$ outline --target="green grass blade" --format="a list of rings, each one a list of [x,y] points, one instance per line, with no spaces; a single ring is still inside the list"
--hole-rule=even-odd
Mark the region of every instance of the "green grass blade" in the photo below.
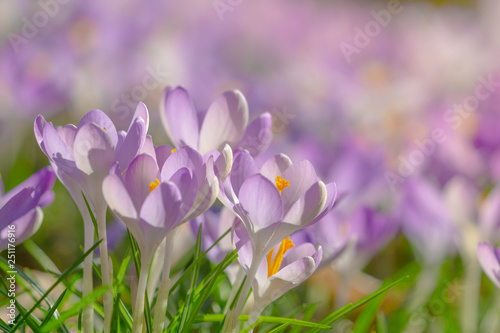
[[[61,294],[54,304],[50,309],[46,315],[41,325],[42,327],[49,322],[55,312],[62,301],[65,295],[66,295],[67,289],[65,289]],[[54,316],[55,320],[56,319],[60,316]]]
[[[359,315],[355,321],[353,329],[353,333],[361,333],[368,332],[372,324],[375,319],[377,313],[383,302],[385,298],[385,292],[372,300],[363,310]]]
[[[61,273],[57,266],[53,262],[38,245],[36,245],[33,240],[29,239],[22,243],[24,247],[30,254],[40,265],[46,272],[51,273],[55,275],[60,275]]]
[[[388,333],[389,331],[388,332],[387,322],[384,314],[383,313],[379,313],[377,316],[377,332],[380,333]]]
[[[101,286],[96,288],[93,292],[81,299],[78,303],[74,304],[71,308],[61,313],[61,317],[56,320],[52,320],[42,327],[37,332],[43,333],[50,332],[59,327],[65,320],[77,315],[82,312],[83,308],[92,303],[107,292],[109,288],[106,286]]]
[[[30,315],[47,297],[51,291],[57,287],[61,282],[63,280],[67,278],[84,260],[84,259],[94,251],[100,243],[100,241],[98,241],[86,252],[79,258],[67,269],[59,277],[56,281],[43,295],[27,313],[17,323],[12,329],[14,331],[19,327],[20,323],[26,319],[26,317]]]
[[[271,323],[280,324],[295,325],[303,327],[311,328],[315,328],[323,330],[332,328],[328,325],[295,319],[267,316],[260,316],[256,323]],[[225,315],[223,314],[211,314],[207,315],[198,316],[195,321],[196,323],[211,322],[223,322]],[[239,315],[239,321],[248,321],[250,317],[249,315]]]
[[[403,281],[409,278],[409,276],[405,276],[393,282],[373,293],[365,297],[353,304],[349,304],[343,307],[332,313],[326,317],[321,321],[322,324],[329,325],[333,323],[345,315],[368,302],[374,298],[382,294]],[[312,332],[320,332],[319,330],[315,330]]]

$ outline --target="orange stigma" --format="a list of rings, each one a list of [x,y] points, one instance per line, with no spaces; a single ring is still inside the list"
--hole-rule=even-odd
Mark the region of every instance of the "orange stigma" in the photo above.
[[[152,181],[149,185],[150,191],[150,194],[160,183],[160,182],[157,177],[153,183]]]
[[[281,195],[281,193],[285,187],[289,187],[290,186],[290,182],[288,180],[281,178],[282,177],[278,175],[276,178],[276,185]]]
[[[106,127],[103,127],[104,130],[107,131]]]
[[[175,148],[174,147],[171,151],[171,153],[173,153],[178,149]]]
[[[288,237],[282,241],[280,246],[273,260],[273,256],[274,248],[270,250],[267,256],[268,278],[273,275],[277,273],[280,269],[284,254],[290,249],[295,246],[290,238],[291,237]]]

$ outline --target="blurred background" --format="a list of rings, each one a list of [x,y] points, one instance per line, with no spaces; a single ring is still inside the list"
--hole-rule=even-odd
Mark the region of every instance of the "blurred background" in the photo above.
[[[389,277],[416,259],[420,267],[433,267],[448,257],[447,270],[455,270],[453,253],[464,253],[464,223],[477,226],[482,205],[495,190],[500,173],[500,57],[500,3],[494,0],[460,1],[396,1],[198,0],[189,2],[145,1],[88,2],[61,0],[23,1],[0,2],[0,170],[6,190],[12,188],[48,162],[36,143],[33,132],[33,121],[39,113],[55,124],[77,123],[86,112],[97,108],[106,112],[120,129],[127,128],[138,101],[145,101],[151,116],[150,132],[157,146],[169,142],[159,119],[159,105],[164,87],[182,85],[188,89],[198,110],[205,110],[217,95],[228,89],[240,89],[247,98],[252,119],[264,112],[272,113],[274,142],[261,159],[282,151],[295,159],[310,159],[323,179],[337,182],[340,192],[346,195],[335,221],[359,221],[360,226],[350,226],[350,230],[357,230],[358,267],[378,279]],[[56,199],[45,211],[44,223],[33,239],[61,268],[71,264],[83,245],[82,219],[64,187],[58,182],[55,187]],[[453,214],[458,206],[471,217],[465,223]],[[312,279],[331,281],[330,273],[321,272]],[[463,200],[448,200],[450,193],[460,193]],[[464,192],[448,190],[459,186]],[[499,240],[490,234],[490,242]],[[25,265],[31,265],[27,255]]]

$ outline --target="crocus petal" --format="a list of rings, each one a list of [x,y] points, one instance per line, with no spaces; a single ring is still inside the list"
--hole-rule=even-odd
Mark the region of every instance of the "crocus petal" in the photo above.
[[[77,127],[71,124],[68,124],[68,125],[56,127],[56,130],[60,137],[69,149],[72,150],[74,146],[74,142],[77,131]]]
[[[224,182],[231,171],[233,163],[233,152],[230,146],[226,144],[223,149],[221,154],[218,150],[212,150],[206,153],[203,157],[205,162],[207,161],[210,156],[213,156],[215,163],[215,167],[217,171],[217,174],[221,181]]]
[[[327,196],[325,204],[322,212],[315,217],[310,223],[309,226],[318,222],[332,210],[335,204],[337,196],[337,188],[335,183],[331,181],[331,183],[326,184]]]
[[[280,297],[286,292],[300,284],[313,274],[316,268],[316,261],[311,257],[304,257],[282,268],[275,274],[268,278],[265,288],[259,288],[255,295],[255,307],[261,311],[268,305]]]
[[[276,186],[263,176],[259,174],[255,174],[247,179],[241,186],[239,197],[243,211],[240,211],[241,217],[250,234],[256,233],[260,230],[268,228],[276,223],[279,223],[283,217],[283,206],[280,194]]]
[[[286,213],[297,200],[303,196],[305,192],[311,188],[318,180],[316,173],[313,166],[309,161],[306,160],[299,163],[294,164],[287,169],[281,176],[290,182],[290,186],[285,188],[281,194],[283,199],[283,203]]]
[[[479,262],[483,270],[490,280],[500,289],[500,249],[495,248],[491,245],[487,243],[479,243],[477,247],[477,254]]]
[[[252,262],[253,256],[253,250],[249,235],[245,227],[241,221],[237,219],[235,222],[233,234],[233,242],[238,254],[238,259],[241,265],[246,272],[248,272],[250,268]]]
[[[296,225],[298,227],[303,227],[312,221],[322,211],[327,199],[327,189],[325,185],[322,181],[318,181],[309,188],[300,199],[295,202],[286,214],[284,218],[285,223]]]
[[[35,120],[34,125],[34,129],[35,137],[37,141],[41,148],[41,144],[43,141],[43,134],[44,128],[47,123],[47,122],[43,116],[42,115],[38,115]],[[43,149],[42,149],[45,154],[46,154],[45,150]]]
[[[200,130],[199,147],[199,151],[203,154],[213,149],[222,150],[225,144],[229,144],[233,148],[240,141],[248,122],[248,107],[245,98],[241,92],[235,90],[225,92],[214,101],[210,106],[207,112]]]
[[[500,225],[500,187],[489,193],[485,201],[480,207],[479,214],[479,220],[484,234],[488,235],[496,231]]]
[[[251,122],[245,131],[244,135],[239,143],[236,148],[249,151],[252,156],[257,156],[268,148],[272,140],[272,117],[270,113],[266,112]]]
[[[260,173],[270,180],[274,182],[278,175],[282,176],[285,171],[292,165],[292,162],[288,156],[284,154],[278,154],[268,159],[262,166],[260,170]]]
[[[134,209],[134,204],[124,184],[117,175],[112,174],[108,176],[104,179],[102,188],[104,197],[110,209],[116,214],[125,222],[125,220],[135,220],[139,217],[135,208]]]
[[[163,181],[169,180],[172,175],[176,173],[180,169],[185,167],[190,169],[194,171],[197,179],[200,185],[202,181],[206,178],[204,177],[205,171],[203,164],[203,157],[195,150],[189,146],[185,146],[177,150],[168,157],[162,168],[161,173],[161,177]]]
[[[139,102],[137,106],[130,125],[128,131],[130,131],[133,125],[136,121],[137,119],[141,119],[144,121],[145,125],[145,132],[147,133],[149,129],[149,113],[147,108],[145,104],[141,102]]]
[[[36,188],[41,194],[41,202],[37,205],[44,207],[48,205],[52,202],[53,198],[53,194],[51,190],[54,184],[55,180],[55,175],[51,167],[46,167],[39,170],[32,175],[20,184],[15,187],[8,192],[4,195],[0,197],[0,208],[7,202],[15,195],[25,188],[30,187]]]
[[[15,226],[15,244],[16,246],[20,244],[33,235],[38,230],[41,225],[43,218],[43,212],[40,207],[36,207],[30,211],[19,218],[9,224]],[[0,252],[7,248],[9,243],[7,235],[8,237],[9,228],[5,228],[0,230]]]
[[[179,221],[179,210],[181,202],[181,195],[179,190],[175,184],[171,182],[165,182],[157,186],[146,199],[140,213],[141,223],[144,232],[145,244],[157,244],[158,245],[166,234],[168,232],[176,226]]]
[[[0,208],[0,230],[6,227],[10,223],[15,220],[18,219],[28,212],[36,207],[40,196],[39,192],[34,189],[36,188],[28,187],[30,188],[25,188],[11,198],[4,206]]]
[[[140,211],[145,199],[150,194],[150,189],[149,184],[155,181],[158,176],[158,168],[154,160],[151,156],[145,154],[141,154],[134,159],[127,170],[125,177],[125,185],[134,204],[136,211]]]
[[[173,149],[173,147],[169,145],[164,145],[160,146],[155,149],[155,153],[158,166],[162,169],[165,163],[165,162],[172,153]]]
[[[74,151],[76,166],[82,171],[88,175],[95,173],[107,174],[115,161],[115,151],[107,131],[92,122],[86,124],[79,128],[75,138]]]
[[[51,123],[47,123],[44,128],[43,135],[43,141],[46,152],[49,159],[54,162],[56,166],[71,175],[78,173],[75,162],[75,158],[72,152],[68,146],[64,142],[59,135],[56,130]]]
[[[183,219],[182,221],[185,222],[200,215],[211,207],[217,198],[219,191],[219,184],[218,179],[213,175],[211,180],[207,179],[199,190],[196,200],[193,204],[192,209],[188,213]]]
[[[243,151],[237,153],[233,163],[233,167],[231,171],[230,176],[231,185],[233,189],[236,196],[239,196],[241,186],[249,177],[259,172],[258,168],[254,160],[248,152]]]
[[[116,158],[122,170],[126,170],[126,169],[134,158],[137,156],[142,149],[146,138],[146,124],[142,118],[136,118],[134,122],[131,125],[122,144],[117,145],[116,150]]]
[[[172,90],[170,87],[165,90],[161,105],[162,109],[160,115],[167,134],[175,146],[179,148],[187,145],[198,149],[199,131],[199,125],[196,111],[187,91],[183,87],[178,87]]]
[[[146,135],[146,138],[142,149],[140,153],[141,154],[146,154],[152,157],[155,161],[157,164],[157,158],[155,149],[154,145],[152,141],[152,137],[150,135]]]
[[[180,168],[169,180],[178,186],[182,199],[181,212],[182,216],[186,215],[191,209],[197,197],[198,193],[198,182],[194,173],[190,169],[184,168]]]
[[[118,142],[118,138],[117,131],[112,121],[102,110],[94,109],[86,114],[80,121],[77,127],[79,131],[85,124],[93,123],[102,129],[106,131],[113,145],[116,146]]]

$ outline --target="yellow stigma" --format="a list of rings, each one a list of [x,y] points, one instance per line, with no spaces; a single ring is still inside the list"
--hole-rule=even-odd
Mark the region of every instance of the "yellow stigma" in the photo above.
[[[281,178],[282,177],[278,175],[276,178],[276,185],[281,195],[281,193],[285,187],[289,187],[290,186],[290,182],[288,180]]]
[[[107,131],[106,127],[103,127],[104,130]]]
[[[283,240],[273,260],[273,256],[274,248],[270,250],[267,256],[268,276],[268,278],[273,275],[277,273],[280,269],[284,254],[290,249],[295,246],[289,236],[287,238]]]
[[[160,183],[160,182],[157,177],[153,183],[152,181],[149,185],[150,191],[150,194]]]
[[[174,153],[176,150],[176,148],[173,148],[171,151],[171,153]]]

